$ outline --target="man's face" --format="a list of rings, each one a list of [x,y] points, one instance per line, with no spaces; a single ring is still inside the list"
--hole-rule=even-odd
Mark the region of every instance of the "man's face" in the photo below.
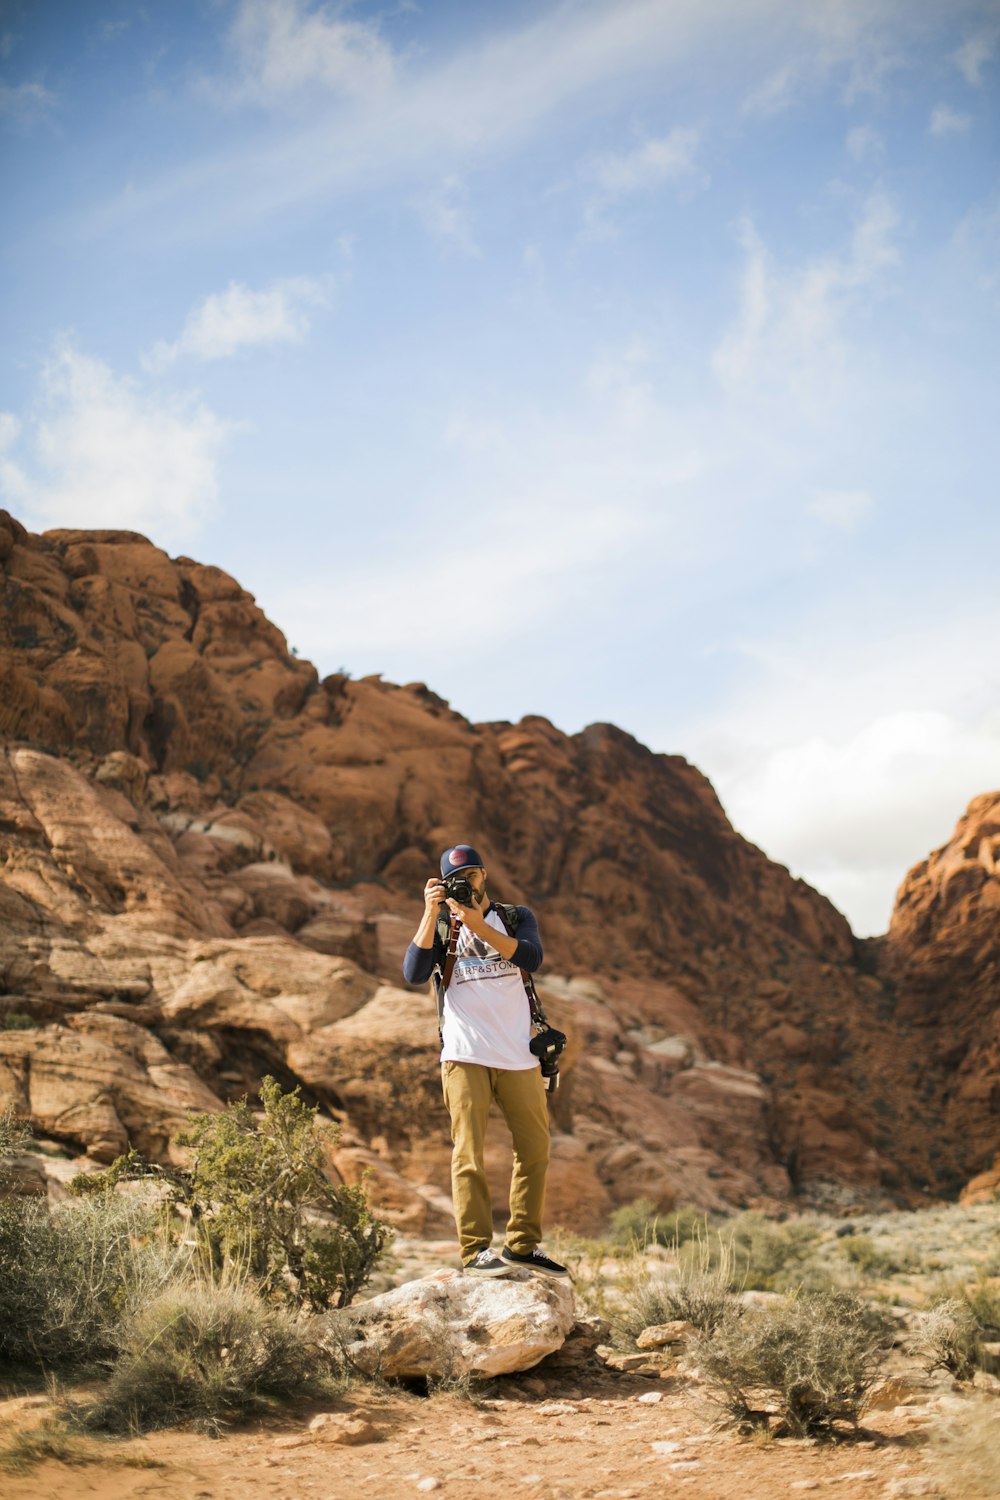
[[[476,896],[481,897],[485,890],[486,878],[486,871],[484,867],[471,867],[460,872],[468,878]]]

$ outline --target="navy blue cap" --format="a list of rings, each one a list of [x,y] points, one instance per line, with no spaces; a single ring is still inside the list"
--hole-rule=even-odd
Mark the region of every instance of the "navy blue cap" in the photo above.
[[[484,862],[475,849],[466,844],[460,844],[444,851],[441,857],[440,866],[442,879],[466,869],[476,867],[484,867]]]

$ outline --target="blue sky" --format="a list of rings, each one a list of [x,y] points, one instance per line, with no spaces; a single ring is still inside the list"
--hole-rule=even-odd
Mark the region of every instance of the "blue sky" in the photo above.
[[[475,720],[543,713],[567,731],[611,719],[659,750],[686,755],[710,775],[739,831],[831,896],[860,933],[883,931],[904,870],[945,839],[970,796],[1000,785],[1000,669],[996,655],[1000,376],[1000,0],[571,0],[567,3],[320,4],[313,0],[0,0],[4,333],[0,357],[0,497],[29,526],[125,526],[233,572],[318,669],[426,681]]]

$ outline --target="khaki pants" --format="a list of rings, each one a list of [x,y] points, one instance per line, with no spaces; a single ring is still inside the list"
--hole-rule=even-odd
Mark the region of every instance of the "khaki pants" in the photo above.
[[[545,1088],[540,1069],[501,1070],[470,1063],[449,1061],[442,1063],[442,1080],[445,1100],[451,1119],[453,1150],[451,1169],[453,1203],[463,1264],[492,1243],[493,1233],[492,1207],[484,1166],[484,1146],[491,1101],[497,1101],[511,1134],[514,1152],[506,1243],[515,1253],[528,1254],[541,1240],[546,1176],[550,1152],[550,1137]]]

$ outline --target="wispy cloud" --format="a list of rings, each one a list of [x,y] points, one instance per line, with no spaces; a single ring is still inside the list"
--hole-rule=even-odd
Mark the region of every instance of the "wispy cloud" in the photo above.
[[[427,232],[444,249],[467,256],[476,257],[482,253],[473,231],[468,199],[468,190],[462,179],[455,175],[448,175],[436,185],[413,199],[412,204]]]
[[[313,5],[307,0],[240,0],[228,40],[236,62],[236,76],[210,85],[219,96],[229,103],[283,104],[303,102],[303,91],[319,90],[341,96],[364,99],[385,94],[395,76],[395,60],[376,23],[349,18],[345,6]]]
[[[16,85],[10,85],[0,82],[0,118],[6,118],[22,129],[30,127],[51,114],[58,102],[55,94],[39,82],[26,82]]]
[[[625,152],[604,152],[589,159],[581,168],[581,176],[589,189],[585,218],[588,229],[600,233],[610,232],[609,212],[626,199],[643,194],[649,194],[665,184],[691,183],[697,176],[697,155],[701,133],[693,127],[676,127],[665,136],[645,139]],[[702,175],[699,179],[703,186],[706,179]]]
[[[852,489],[848,490],[825,490],[818,493],[808,505],[809,512],[830,526],[846,532],[854,532],[872,507],[872,497],[867,491]]]
[[[1000,36],[1000,22],[996,22],[971,34],[953,55],[954,62],[970,86],[977,87],[981,86],[984,67],[993,59]]]
[[[879,131],[868,125],[862,125],[851,128],[846,137],[845,144],[848,152],[853,159],[859,162],[877,160],[885,153],[885,140]]]
[[[66,343],[59,346],[43,370],[36,417],[26,426],[7,413],[0,425],[7,452],[0,473],[4,495],[33,525],[156,528],[159,537],[179,538],[193,532],[217,498],[216,464],[228,428],[203,404],[192,397],[149,390],[128,379],[118,378],[106,364],[82,354]],[[19,458],[12,450],[19,446],[26,451]]]
[[[932,110],[928,127],[929,134],[936,137],[967,133],[973,121],[969,114],[957,111],[946,104],[939,104]]]
[[[743,111],[746,115],[767,118],[780,113],[789,108],[797,99],[799,76],[796,67],[790,63],[779,68],[753,89],[744,102]]]
[[[154,370],[163,368],[183,355],[209,361],[229,358],[246,349],[301,342],[308,333],[313,311],[330,306],[330,279],[296,277],[281,279],[265,289],[255,290],[237,281],[231,282],[223,292],[210,295],[190,312],[177,339],[172,342],[159,341],[144,359],[145,368]]]
[[[885,66],[884,32],[897,0],[802,8],[781,0],[671,0],[572,0],[530,12],[529,22],[492,32],[453,52],[394,56],[378,30],[331,7],[308,6],[301,0],[243,0],[233,35],[235,71],[217,87],[235,100],[309,99],[309,123],[195,160],[122,195],[95,223],[109,231],[123,221],[162,224],[165,234],[203,233],[206,222],[224,216],[230,232],[235,223],[270,215],[294,203],[371,189],[391,179],[427,180],[429,170],[466,179],[472,168],[526,143],[557,113],[577,105],[612,80],[631,92],[656,75],[668,84],[691,68],[708,69],[748,39],[768,38],[768,56],[784,55],[791,70],[807,67],[810,86],[839,70],[870,77]],[[677,169],[683,140],[676,137],[667,149],[656,143],[617,166],[624,178]]]
[[[739,316],[717,347],[711,363],[719,379],[728,387],[759,386],[764,382],[786,386],[798,381],[802,394],[808,396],[810,373],[822,381],[835,370],[842,351],[842,334],[847,317],[859,298],[872,292],[886,271],[899,260],[893,236],[898,226],[897,212],[888,198],[879,192],[869,197],[846,248],[813,258],[799,266],[777,267],[753,224],[746,220],[739,231],[745,255]]]

